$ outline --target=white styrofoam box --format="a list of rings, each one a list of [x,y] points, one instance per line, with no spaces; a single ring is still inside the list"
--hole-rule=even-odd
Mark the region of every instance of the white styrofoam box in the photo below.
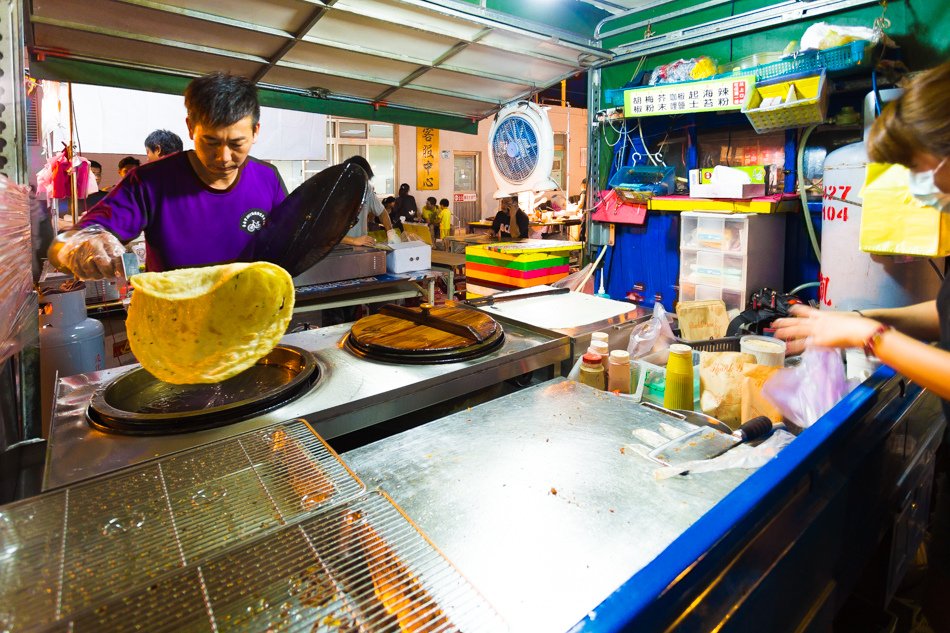
[[[766,184],[743,184],[730,182],[722,183],[700,183],[700,170],[689,170],[689,197],[701,198],[749,199],[766,195]]]
[[[403,273],[431,269],[431,246],[421,241],[406,242],[390,244],[392,250],[386,254],[387,271],[391,273]]]

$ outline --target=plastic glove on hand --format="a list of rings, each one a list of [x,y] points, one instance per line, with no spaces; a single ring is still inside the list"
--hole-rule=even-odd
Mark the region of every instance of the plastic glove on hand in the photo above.
[[[93,225],[69,234],[64,234],[57,237],[50,249],[50,259],[55,266],[69,270],[78,280],[95,280],[122,276],[122,255],[126,250],[123,244],[110,232],[100,225]]]
[[[401,237],[395,229],[391,229],[387,231],[387,243],[390,244],[401,243],[402,241]]]

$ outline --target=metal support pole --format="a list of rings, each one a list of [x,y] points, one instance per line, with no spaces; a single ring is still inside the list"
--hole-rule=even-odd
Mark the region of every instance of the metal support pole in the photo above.
[[[24,84],[23,41],[21,3],[17,0],[0,0],[0,173],[20,184],[27,183],[26,146],[26,98]]]

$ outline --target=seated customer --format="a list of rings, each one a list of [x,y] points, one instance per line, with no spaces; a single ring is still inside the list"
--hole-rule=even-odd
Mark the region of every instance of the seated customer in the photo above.
[[[523,239],[528,237],[529,227],[529,219],[526,213],[519,208],[517,197],[512,196],[502,199],[500,208],[493,221],[491,235],[496,239]],[[514,215],[514,221],[511,220]]]

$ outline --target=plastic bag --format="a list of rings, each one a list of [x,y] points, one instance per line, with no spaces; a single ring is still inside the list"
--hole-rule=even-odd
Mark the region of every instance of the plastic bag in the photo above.
[[[844,364],[839,351],[820,347],[808,347],[802,355],[800,364],[792,368],[779,371],[763,385],[762,392],[781,412],[786,421],[792,423],[801,428],[808,428],[843,398],[851,389],[846,377]]]
[[[865,185],[860,194],[864,200],[860,220],[860,237],[859,246],[862,251],[878,254],[898,254],[933,257],[942,257],[950,254],[950,214],[923,204],[911,195],[909,187],[909,170],[901,165],[870,163],[867,168]]]
[[[706,56],[702,56],[698,58],[682,59],[657,67],[653,70],[650,77],[649,84],[654,85],[704,79],[715,75],[717,71],[717,61]]]
[[[661,302],[655,302],[652,319],[636,326],[631,332],[628,350],[632,361],[643,357],[651,353],[667,349],[675,340],[666,311]]]
[[[712,459],[691,461],[675,465],[658,468],[654,472],[655,479],[661,480],[685,473],[693,473],[710,472],[737,468],[752,469],[759,468],[778,455],[779,452],[796,437],[784,429],[777,429],[767,439],[757,446],[739,445]]]
[[[845,45],[853,41],[866,40],[875,43],[880,40],[880,32],[870,28],[833,25],[823,22],[819,22],[808,27],[801,37],[800,50],[816,49],[823,50]]]

